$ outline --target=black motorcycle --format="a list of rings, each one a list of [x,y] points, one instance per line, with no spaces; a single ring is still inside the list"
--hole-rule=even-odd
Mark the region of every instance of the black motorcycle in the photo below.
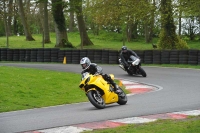
[[[121,60],[121,58],[119,58],[119,67],[123,69],[125,72],[126,70],[129,75],[142,75],[144,77],[148,76],[147,75],[143,68],[141,66],[141,60],[138,58],[132,55],[131,55],[127,62],[128,62],[128,66],[129,65],[127,69],[125,69],[123,64]]]

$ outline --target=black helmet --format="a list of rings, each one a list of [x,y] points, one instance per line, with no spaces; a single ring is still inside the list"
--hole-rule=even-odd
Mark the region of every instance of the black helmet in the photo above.
[[[89,58],[87,57],[82,58],[80,61],[80,65],[81,63],[82,69],[86,70],[84,69],[86,69],[90,66],[91,62]]]
[[[126,46],[122,46],[121,50],[123,51],[121,52],[126,52],[127,51],[127,47]]]

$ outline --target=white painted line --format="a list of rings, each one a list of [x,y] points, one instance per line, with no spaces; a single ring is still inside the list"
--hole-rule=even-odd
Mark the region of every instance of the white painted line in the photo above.
[[[122,84],[126,85],[127,84],[139,84],[134,82],[129,81],[121,80]]]
[[[132,117],[130,118],[126,118],[122,119],[110,120],[113,122],[117,122],[129,124],[145,123],[150,122],[156,121],[158,119],[152,119],[137,117]]]
[[[197,116],[200,115],[200,110],[194,110],[192,111],[187,111],[175,112],[172,114],[181,114],[193,116]]]
[[[127,88],[125,89],[135,89],[144,88],[153,89],[155,87],[143,85],[130,85],[125,87]]]
[[[39,130],[37,131],[44,133],[79,133],[85,131],[91,131],[94,129],[83,128],[70,126],[66,126],[66,127],[50,128],[52,129]]]

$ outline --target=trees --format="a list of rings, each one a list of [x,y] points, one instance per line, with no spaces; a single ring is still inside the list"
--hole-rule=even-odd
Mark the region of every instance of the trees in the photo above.
[[[82,0],[75,0],[75,10],[77,18],[79,31],[81,40],[81,45],[86,46],[90,45],[94,45],[91,40],[90,40],[86,31],[86,28],[85,23],[83,18],[82,5]]]
[[[28,41],[34,41],[35,40],[32,36],[31,31],[30,33],[30,28],[27,22],[26,17],[24,11],[22,0],[17,0],[18,3],[20,16],[24,30],[24,33],[26,37],[27,42]]]
[[[43,29],[44,41],[43,39],[44,42],[42,43],[50,43],[51,42],[50,39],[49,31],[48,16],[48,9],[47,8],[48,0],[43,0],[40,2],[40,6],[41,16],[39,17],[43,18],[42,21],[42,25]]]
[[[71,43],[68,40],[68,38],[66,30],[66,26],[65,19],[63,11],[63,4],[62,0],[52,0],[52,12],[54,20],[55,25],[56,37],[56,43],[55,47],[73,47]]]
[[[97,0],[34,0],[4,0],[7,6],[3,7],[3,0],[0,2],[1,14],[0,24],[6,23],[8,35],[16,35],[19,31],[24,32],[26,36],[26,40],[34,40],[31,33],[38,34],[44,33],[44,43],[49,43],[50,39],[49,32],[56,32],[56,47],[72,47],[72,45],[68,39],[67,31],[71,32],[75,31],[76,28],[79,29],[81,41],[83,46],[94,45],[88,35],[88,31],[93,30],[94,35],[99,35],[99,31],[103,30],[107,32],[115,32],[116,34],[120,34],[123,36],[119,40],[135,41],[140,37],[145,38],[146,43],[152,42],[152,37],[158,36],[161,30],[160,36],[165,37],[159,41],[161,48],[168,48],[166,45],[164,40],[168,40],[169,46],[171,48],[177,48],[177,38],[176,31],[180,35],[187,35],[191,39],[195,39],[200,32],[199,30],[200,20],[200,7],[199,9],[200,2],[196,0],[178,0],[176,1],[166,0]],[[0,26],[0,35],[3,35],[5,31]],[[5,9],[5,19],[3,19],[3,8]],[[16,8],[16,1],[20,8]],[[176,26],[179,22],[178,30],[176,30]],[[23,24],[24,30],[20,30]],[[19,12],[20,14],[20,20],[19,17]]]
[[[174,17],[173,19],[171,0],[161,0],[161,9],[160,7],[161,15],[161,27],[160,38],[158,44],[159,48],[162,49],[188,49],[187,43],[179,38],[176,34],[175,29],[176,31],[176,27],[174,23]]]

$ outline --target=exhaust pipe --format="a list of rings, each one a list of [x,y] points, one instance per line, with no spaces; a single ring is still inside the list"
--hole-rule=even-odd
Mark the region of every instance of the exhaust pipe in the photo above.
[[[120,64],[119,67],[125,71],[126,71],[123,65]]]

